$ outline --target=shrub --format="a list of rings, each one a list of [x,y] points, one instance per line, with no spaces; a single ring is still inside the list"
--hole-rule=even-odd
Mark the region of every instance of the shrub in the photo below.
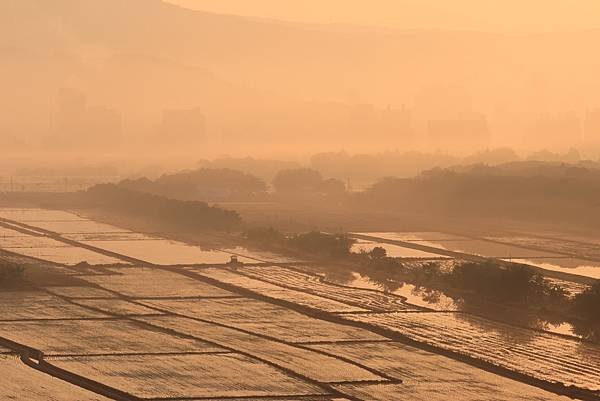
[[[589,321],[596,323],[600,323],[600,281],[597,282],[585,291],[575,296],[573,300],[573,311],[575,315]]]
[[[299,251],[315,254],[320,256],[337,257],[348,257],[355,240],[354,240],[343,234],[329,234],[318,232],[310,232],[308,233],[295,235],[288,240],[290,246]]]

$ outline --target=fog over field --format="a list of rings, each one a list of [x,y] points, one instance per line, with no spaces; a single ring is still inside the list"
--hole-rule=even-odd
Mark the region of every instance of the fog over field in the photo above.
[[[600,41],[600,2],[589,0],[0,0],[0,400],[55,401],[157,400],[256,401],[533,401],[600,400]]]

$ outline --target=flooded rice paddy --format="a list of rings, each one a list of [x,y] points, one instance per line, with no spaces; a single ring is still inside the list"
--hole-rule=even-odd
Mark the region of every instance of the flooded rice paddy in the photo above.
[[[289,395],[309,395],[322,394],[323,390],[318,387],[287,375],[275,368],[243,355],[232,353],[220,354],[136,356],[123,357],[113,356],[100,358],[86,357],[60,358],[52,361],[56,366],[97,381],[108,382],[115,388],[141,398],[192,398],[205,398],[260,397],[264,396],[277,397]]]
[[[568,386],[572,385],[600,392],[600,347],[544,333],[536,333],[526,329],[521,329],[467,315],[452,313],[426,313],[422,314],[392,313],[391,314],[353,315],[346,318],[353,320],[372,323],[384,328],[397,332],[414,340],[469,356],[478,358],[514,371],[530,374],[537,378],[553,382],[559,381]]]
[[[378,239],[392,241],[403,241],[438,249],[448,251],[493,258],[508,258],[531,257],[560,257],[561,255],[549,251],[529,249],[511,245],[476,239],[471,239],[466,237],[454,239],[444,239],[438,240],[426,235],[419,236],[421,239],[411,239],[407,241],[399,238],[405,237],[400,233],[360,233],[360,234]],[[413,233],[408,238],[420,238],[417,234]]]
[[[387,252],[387,256],[391,257],[404,258],[441,258],[444,256],[437,254],[391,244],[380,242],[360,240],[352,246],[351,251],[356,253],[365,252],[369,252],[377,247],[384,248]]]
[[[431,248],[430,253],[435,254],[435,249],[498,259],[535,266],[546,270],[572,274],[596,279],[600,279],[600,245],[592,241],[587,243],[558,238],[550,238],[526,237],[517,235],[506,237],[487,237],[483,239],[475,239],[440,233],[402,233],[372,232],[368,233],[355,233],[361,236],[372,238],[371,242],[361,238],[356,246],[358,250],[363,246],[369,251],[375,243],[394,252],[389,256],[409,257],[396,250],[397,247],[407,249],[397,244],[386,243],[385,241],[401,241],[410,244],[422,245]]]
[[[571,338],[483,319],[461,311],[461,305],[446,295],[405,284],[385,283],[348,270],[340,271],[316,264],[272,265],[294,261],[268,252],[254,252],[243,248],[205,249],[152,235],[128,231],[88,220],[71,213],[36,209],[0,209],[0,217],[30,226],[9,225],[0,229],[0,246],[27,263],[29,269],[38,269],[44,259],[64,266],[51,265],[57,273],[78,277],[78,285],[69,280],[49,286],[40,281],[31,288],[0,293],[0,373],[11,381],[1,389],[11,398],[38,400],[107,400],[100,393],[84,390],[76,379],[60,380],[23,363],[8,339],[46,353],[45,363],[92,380],[133,397],[153,399],[259,400],[278,399],[289,401],[406,400],[563,400],[567,398],[497,374],[511,371],[542,382],[559,392],[572,385],[590,397],[600,395],[600,347]],[[509,258],[521,256],[531,262],[555,256],[550,251],[529,249],[429,231],[425,233],[391,233],[389,239]],[[416,265],[439,254],[405,248],[384,240],[361,245],[383,244]],[[118,255],[143,261],[141,265],[102,263],[104,255],[61,240],[65,239],[119,254],[113,259],[122,263]],[[219,264],[227,263],[233,253],[249,264],[234,270]],[[471,357],[488,367],[484,370],[463,362]],[[95,267],[75,266],[73,253]],[[54,256],[39,253],[42,248],[56,249]],[[567,333],[569,328],[558,326],[552,330]]]
[[[55,401],[109,401],[110,399],[77,386],[55,378],[42,372],[33,369],[26,365],[15,355],[0,355],[0,376],[2,379],[2,399],[9,400],[46,401],[50,400]]]
[[[586,261],[587,260],[568,258],[542,258],[540,259],[510,259],[511,262],[525,264],[541,268],[547,270],[573,274],[596,279],[600,279],[600,262]]]

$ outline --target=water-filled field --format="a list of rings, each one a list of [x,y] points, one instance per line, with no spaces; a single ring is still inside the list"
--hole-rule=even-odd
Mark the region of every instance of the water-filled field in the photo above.
[[[529,259],[524,258],[522,259],[511,259],[512,262],[525,264],[538,267],[547,270],[561,272],[578,275],[591,278],[600,279],[600,262],[586,261],[586,260],[570,258],[551,258]]]
[[[40,254],[40,249],[55,249],[58,256],[44,255],[46,259],[73,265],[70,251],[93,262],[99,253],[68,244],[43,228],[60,234],[66,238],[165,267],[129,264],[72,268],[47,264],[11,254],[10,260],[21,260],[34,270],[38,265],[62,274],[68,273],[69,280],[54,282],[45,288],[0,292],[0,336],[45,351],[48,362],[142,398],[212,399],[219,397],[255,400],[257,396],[290,401],[341,401],[345,398],[382,401],[412,399],[432,401],[453,398],[470,401],[490,399],[505,401],[562,399],[542,390],[486,372],[466,364],[393,341],[394,335],[383,336],[382,329],[412,340],[483,361],[548,382],[556,382],[599,391],[600,348],[592,344],[453,312],[464,306],[443,294],[384,279],[386,275],[364,276],[345,266],[330,266],[313,263],[273,266],[259,261],[290,263],[294,259],[244,248],[206,249],[150,234],[136,233],[84,219],[74,214],[55,211],[0,209],[0,215],[40,228],[27,228],[14,224],[0,229],[0,246],[20,254]],[[571,270],[581,267],[574,258],[549,258],[553,253],[440,233],[422,233],[388,233],[391,239],[448,249],[515,258],[517,248],[529,262],[572,263]],[[402,256],[406,267],[417,268],[434,258],[451,267],[456,260],[375,240],[361,242],[359,246],[384,245],[391,256]],[[248,264],[235,269],[205,266],[228,262],[232,253]],[[11,354],[7,348],[0,348],[0,372],[3,358]],[[552,329],[572,335],[573,327],[560,327]],[[43,388],[29,399],[43,399]],[[80,399],[103,400],[75,393]]]
[[[139,304],[120,299],[80,299],[75,301],[79,305],[86,307],[93,308],[93,310],[98,310],[111,315],[128,316],[151,315],[160,314],[157,311]]]
[[[339,355],[352,361],[359,361],[370,368],[378,370],[395,379],[402,380],[402,384],[358,384],[338,387],[349,395],[358,395],[370,391],[374,392],[368,397],[379,400],[398,399],[435,400],[462,399],[473,400],[489,399],[510,401],[523,400],[568,400],[564,397],[559,397],[545,391],[498,376],[453,360],[449,358],[395,342],[387,343],[364,343],[358,344],[346,343],[309,345],[310,348],[322,350],[332,354]],[[448,398],[449,394],[456,398]]]
[[[152,268],[127,267],[129,268],[121,268],[105,269],[109,274],[84,277],[85,280],[109,290],[118,292],[129,297],[140,298],[196,297],[222,297],[233,296],[234,294],[219,288],[198,281],[170,271]]]
[[[449,297],[440,291],[430,290],[424,288],[420,288],[408,283],[402,283],[400,288],[394,289],[390,293],[406,298],[406,302],[413,305],[439,311],[453,311],[461,309],[461,305],[455,300]],[[378,291],[386,291],[382,284],[374,281],[356,272],[352,272],[352,277],[347,280],[340,281],[340,284],[351,287],[370,289]]]
[[[25,223],[45,222],[60,221],[80,221],[84,219],[73,213],[57,210],[53,210],[34,208],[0,208],[0,218],[3,218],[17,221]]]
[[[458,239],[442,239],[444,240],[428,239],[421,240],[415,239],[410,239],[411,243],[422,245],[449,251],[495,258],[511,258],[534,257],[559,257],[561,256],[550,251],[537,250],[482,240],[462,238]],[[361,233],[359,234],[392,241],[402,241],[403,233]],[[411,238],[415,237],[414,233],[407,236]]]
[[[1,395],[3,400],[52,401],[109,401],[109,399],[89,391],[28,367],[17,356],[12,356],[0,355],[0,359]]]
[[[418,401],[445,401],[450,400],[473,401],[491,400],[498,401],[567,401],[571,398],[558,396],[535,388],[522,389],[523,392],[511,392],[498,385],[488,385],[477,382],[461,383],[449,382],[427,383],[416,384],[359,384],[342,384],[334,386],[341,392],[364,401],[404,401],[408,399]]]
[[[180,332],[222,345],[232,349],[291,370],[311,379],[323,382],[355,381],[364,380],[384,380],[384,379],[356,365],[315,350],[300,348],[274,340],[251,334],[242,331],[195,320],[179,317],[166,316],[141,318],[139,320],[159,327],[175,329]]]
[[[530,236],[517,234],[513,236],[504,236],[486,237],[495,241],[511,243],[518,245],[546,250],[553,252],[561,253],[582,258],[600,259],[600,239],[587,237],[572,239],[568,235],[564,237],[560,236],[553,238],[534,236]]]
[[[74,305],[46,292],[33,290],[13,291],[2,290],[0,293],[0,321],[35,319],[55,319],[80,318],[101,317],[106,315],[96,312]]]
[[[52,363],[59,367],[100,382],[107,382],[118,389],[141,398],[182,398],[189,399],[198,398],[205,399],[209,397],[220,398],[273,396],[278,397],[287,396],[323,394],[323,390],[316,386],[289,376],[275,368],[240,354],[230,353],[221,354],[129,356],[125,357],[113,356],[99,358],[89,357],[80,357],[53,359]]]
[[[231,258],[231,254],[217,250],[205,249],[177,241],[162,239],[150,239],[146,240],[104,240],[82,241],[83,242],[96,247],[158,265],[182,265],[205,264],[220,264],[227,263]],[[245,262],[254,262],[250,259],[238,258]]]
[[[362,252],[369,252],[376,247],[384,248],[387,252],[387,256],[402,258],[441,258],[445,256],[410,248],[403,247],[398,245],[390,244],[382,242],[360,240],[352,246],[351,251],[357,253]]]
[[[550,334],[536,332],[466,315],[451,313],[425,313],[421,314],[401,313],[387,314],[376,314],[346,315],[347,319],[375,324],[403,335],[411,339],[479,359],[550,382],[562,383],[568,386],[573,385],[595,391],[600,391],[600,347]]]
[[[312,294],[283,287],[242,275],[220,268],[212,268],[208,269],[203,269],[197,273],[203,276],[209,277],[228,284],[234,285],[240,288],[248,289],[258,294],[266,296],[274,299],[281,300],[327,312],[335,313],[346,312],[364,312],[368,311],[367,309],[356,307],[334,300],[317,296]]]
[[[100,319],[98,320],[63,320],[39,321],[0,322],[0,336],[29,346],[40,350],[49,355],[77,355],[81,354],[90,355],[141,353],[205,352],[212,352],[223,349],[201,341],[181,338],[156,331],[150,330],[140,324],[136,324],[126,320],[112,319]]]
[[[341,325],[310,317],[292,310],[261,301],[244,298],[224,299],[172,300],[160,300],[144,301],[143,303],[169,312],[245,330],[252,333],[264,335],[295,343],[322,341],[371,340],[382,339],[378,335],[368,331],[350,326]]]
[[[361,308],[373,311],[398,311],[421,310],[411,305],[406,304],[403,298],[392,294],[387,294],[380,291],[356,287],[356,288],[333,284],[324,280],[322,276],[312,274],[277,266],[259,266],[240,269],[240,272],[255,278],[278,285],[294,288],[351,305],[357,306]],[[310,269],[315,269],[319,270],[319,267],[310,266]]]
[[[432,241],[451,241],[470,240],[469,238],[457,235],[440,232],[370,232],[368,233],[355,233],[359,234],[388,239],[408,242],[415,241],[419,242]]]
[[[121,263],[121,260],[82,248],[73,246],[46,236],[25,234],[15,230],[0,227],[0,248],[12,252],[31,257],[61,264],[74,265],[84,261],[90,264],[110,264]]]

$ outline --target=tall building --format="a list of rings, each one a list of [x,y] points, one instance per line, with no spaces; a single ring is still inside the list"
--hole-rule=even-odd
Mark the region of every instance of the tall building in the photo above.
[[[89,107],[85,94],[71,89],[62,89],[58,92],[55,120],[54,134],[48,140],[49,144],[63,147],[68,146],[81,148],[91,146],[110,147],[120,140],[122,132],[122,119],[119,111],[103,106]]]

